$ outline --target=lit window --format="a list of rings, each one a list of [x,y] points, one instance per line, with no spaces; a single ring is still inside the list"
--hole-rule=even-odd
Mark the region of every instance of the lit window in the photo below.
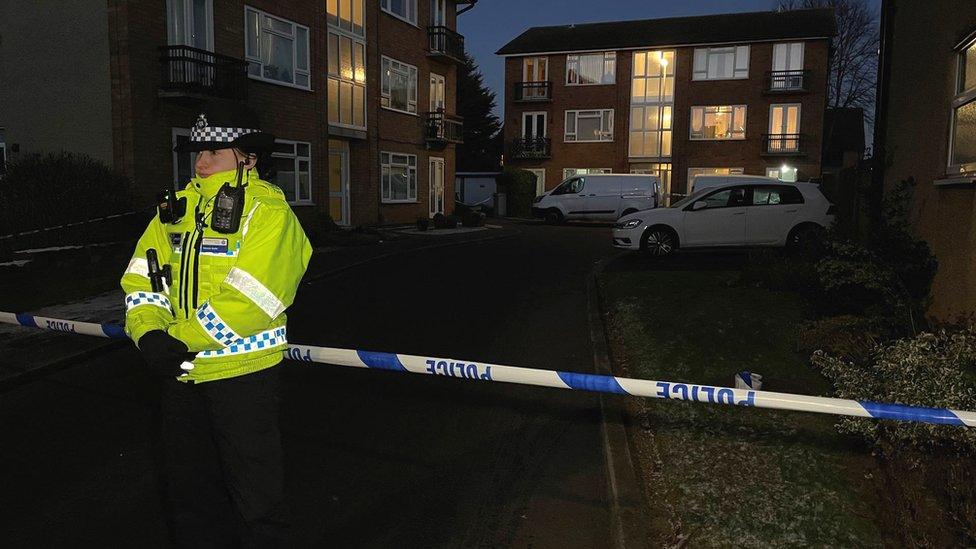
[[[364,23],[364,0],[328,0],[327,4],[328,24],[332,26],[359,36],[365,36]]]
[[[361,129],[365,129],[366,93],[365,42],[347,35],[329,31],[328,36],[328,95],[327,99],[329,124]]]
[[[690,138],[697,140],[712,140],[745,139],[746,105],[736,106],[696,106],[691,108],[691,123]]]
[[[602,174],[608,174],[613,171],[609,168],[565,168],[563,171],[563,180],[579,175]]]
[[[655,51],[635,52],[632,75],[631,96],[631,109],[628,153],[630,157],[642,158],[666,158],[671,156],[672,128],[672,119],[674,96],[675,50],[657,50]]]

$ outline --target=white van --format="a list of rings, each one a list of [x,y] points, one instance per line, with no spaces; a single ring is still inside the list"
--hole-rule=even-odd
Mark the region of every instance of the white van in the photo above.
[[[661,185],[658,176],[644,174],[590,174],[570,177],[548,192],[536,198],[532,210],[534,216],[545,219],[549,223],[557,223],[567,220],[615,221],[624,215],[657,207],[660,203]]]
[[[738,184],[742,185],[761,184],[783,184],[784,182],[776,178],[754,175],[737,175],[699,175],[693,178],[692,182],[691,193],[692,194],[701,189],[713,187],[728,184]]]

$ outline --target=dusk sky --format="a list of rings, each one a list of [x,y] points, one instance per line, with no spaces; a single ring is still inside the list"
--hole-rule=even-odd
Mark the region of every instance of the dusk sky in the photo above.
[[[643,19],[768,10],[775,8],[776,0],[604,0],[600,1],[586,0],[479,0],[475,7],[458,18],[458,29],[465,37],[466,50],[473,56],[485,77],[485,82],[498,96],[496,113],[502,115],[504,79],[502,58],[493,53],[529,27],[635,19]],[[868,0],[875,10],[880,9],[880,0]]]

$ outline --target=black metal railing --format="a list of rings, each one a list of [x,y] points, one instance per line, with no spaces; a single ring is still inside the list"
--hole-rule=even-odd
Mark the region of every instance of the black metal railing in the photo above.
[[[537,101],[549,101],[552,99],[551,95],[552,85],[552,81],[541,81],[537,82],[517,82],[515,85],[515,101],[522,101],[526,102]]]
[[[804,134],[788,134],[783,133],[779,134],[763,134],[763,153],[769,155],[790,155],[803,154],[803,149],[805,138]]]
[[[548,158],[551,156],[551,139],[546,137],[532,137],[530,138],[517,138],[512,141],[511,148],[512,157],[516,159],[525,159]]]
[[[464,58],[464,37],[460,34],[445,26],[428,26],[429,50],[432,55],[445,56],[458,62],[463,62]]]
[[[439,111],[425,113],[425,138],[427,141],[440,143],[463,143],[463,119],[457,116],[451,115]]]
[[[173,95],[188,94],[213,96],[223,98],[241,100],[246,99],[247,67],[246,61],[187,46],[160,46],[160,63],[162,76],[160,90]]]
[[[790,70],[788,71],[768,71],[766,74],[766,85],[765,90],[768,92],[786,92],[807,91],[810,70]]]

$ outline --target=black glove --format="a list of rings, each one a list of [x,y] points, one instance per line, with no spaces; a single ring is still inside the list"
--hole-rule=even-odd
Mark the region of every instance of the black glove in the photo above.
[[[190,353],[184,343],[161,330],[153,330],[143,335],[138,342],[138,347],[144,359],[152,374],[164,377],[176,377],[186,373],[180,366],[185,361],[190,361],[195,357],[195,353]]]

